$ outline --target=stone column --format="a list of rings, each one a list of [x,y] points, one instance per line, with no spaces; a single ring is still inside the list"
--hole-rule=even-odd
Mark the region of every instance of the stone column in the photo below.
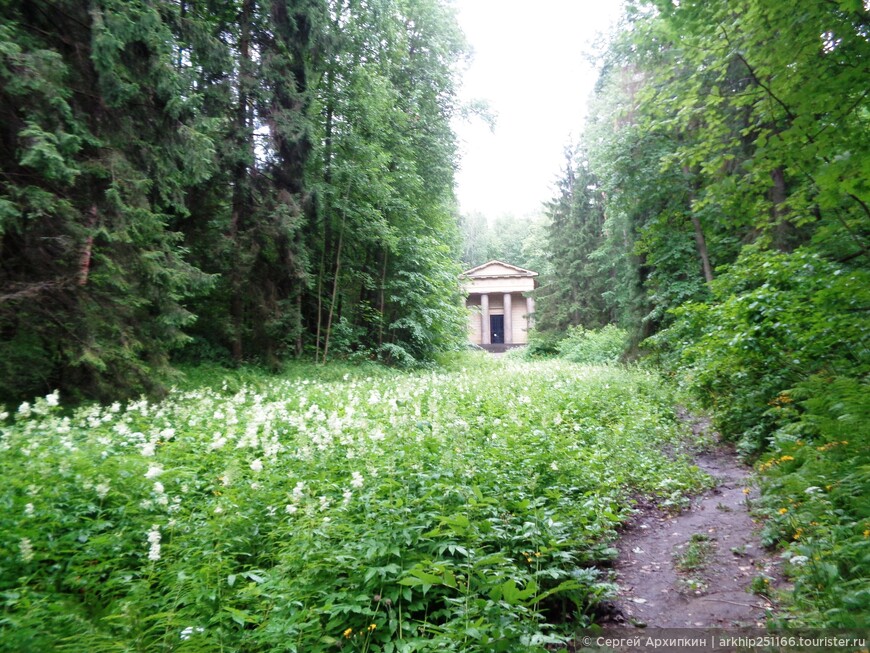
[[[512,312],[511,293],[505,293],[503,298],[504,312],[504,344],[512,344]]]
[[[535,302],[533,297],[529,296],[526,299],[527,325],[527,329],[531,329],[533,325],[533,316],[535,309]]]
[[[481,344],[486,345],[491,344],[490,324],[489,303],[489,294],[481,294],[481,317],[482,321],[481,326]]]

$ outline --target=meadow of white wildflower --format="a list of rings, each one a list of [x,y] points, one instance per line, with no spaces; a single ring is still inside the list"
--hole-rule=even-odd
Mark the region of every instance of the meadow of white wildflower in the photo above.
[[[682,453],[691,436],[674,419],[673,396],[661,377],[641,370],[584,367],[564,362],[504,362],[462,371],[401,374],[354,372],[333,382],[260,376],[255,382],[173,391],[162,402],[139,401],[63,411],[55,394],[32,402],[0,421],[0,459],[4,473],[0,497],[1,648],[16,651],[341,651],[541,651],[587,621],[595,605],[614,590],[603,564],[616,553],[609,545],[619,522],[629,516],[635,497],[676,504],[708,480]]]

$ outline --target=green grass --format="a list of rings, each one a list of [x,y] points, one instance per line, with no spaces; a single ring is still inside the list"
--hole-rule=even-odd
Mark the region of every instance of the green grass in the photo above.
[[[678,570],[685,572],[698,571],[703,569],[708,563],[715,549],[715,541],[703,534],[696,533],[692,535],[690,540],[675,556],[675,565]]]
[[[710,481],[682,454],[688,435],[674,417],[672,390],[659,376],[644,370],[584,367],[564,362],[500,362],[474,356],[455,359],[442,371],[410,374],[374,368],[295,367],[273,377],[255,370],[187,369],[187,381],[161,401],[82,407],[65,416],[50,397],[19,408],[1,426],[0,463],[5,471],[0,497],[0,582],[2,641],[7,650],[258,651],[541,651],[586,622],[591,608],[614,590],[600,564],[613,556],[614,530],[640,495],[672,506]]]

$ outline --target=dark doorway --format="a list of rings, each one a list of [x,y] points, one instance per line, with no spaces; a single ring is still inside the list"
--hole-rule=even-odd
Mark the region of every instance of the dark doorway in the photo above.
[[[491,344],[504,344],[504,315],[491,315],[490,318]]]

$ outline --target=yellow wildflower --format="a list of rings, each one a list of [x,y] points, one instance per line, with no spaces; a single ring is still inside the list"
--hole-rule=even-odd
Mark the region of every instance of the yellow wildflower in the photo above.
[[[346,638],[350,638],[353,632],[352,628],[348,628],[343,632],[343,636]]]
[[[750,488],[743,488],[743,494],[746,495],[750,494],[751,491]]]
[[[779,514],[782,515],[786,514],[788,511],[788,509],[784,507],[779,509]]]
[[[375,623],[372,623],[368,628],[369,631],[374,631],[376,628],[377,627]]]

